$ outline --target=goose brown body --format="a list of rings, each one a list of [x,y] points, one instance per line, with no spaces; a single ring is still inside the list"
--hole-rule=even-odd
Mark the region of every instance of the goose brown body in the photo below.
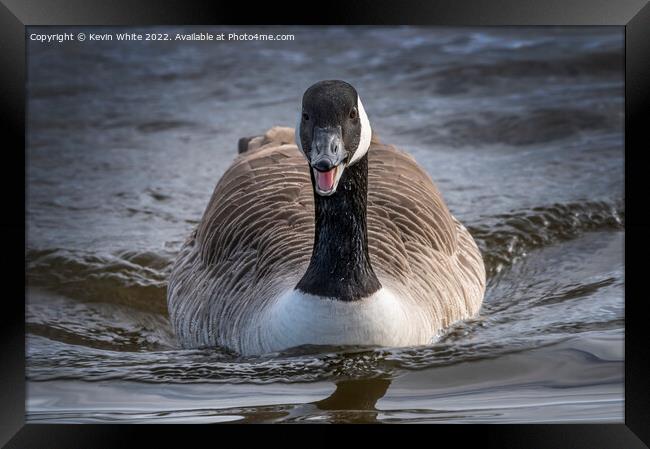
[[[409,154],[373,139],[368,152],[367,232],[370,261],[381,284],[403,310],[403,330],[388,329],[384,332],[360,331],[348,339],[332,329],[319,342],[314,329],[326,321],[336,319],[332,314],[350,315],[343,308],[357,310],[364,305],[329,305],[320,311],[316,323],[304,323],[310,330],[310,337],[294,337],[290,334],[301,327],[299,314],[270,333],[266,322],[277,312],[270,312],[279,298],[293,290],[309,264],[314,238],[314,196],[308,164],[294,142],[294,130],[290,128],[272,128],[264,136],[251,140],[219,181],[200,222],[184,245],[173,267],[168,289],[169,313],[179,341],[185,347],[222,346],[246,354],[276,351],[293,344],[360,344],[397,346],[426,344],[433,340],[437,333],[452,323],[475,315],[480,308],[485,288],[485,270],[480,252],[466,228],[452,216],[430,177]],[[341,303],[333,299],[320,299],[315,302]]]

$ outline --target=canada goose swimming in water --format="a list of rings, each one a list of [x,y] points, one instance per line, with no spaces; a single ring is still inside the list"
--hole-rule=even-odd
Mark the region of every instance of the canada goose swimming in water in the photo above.
[[[321,81],[308,88],[302,99],[302,111],[295,132],[288,128],[274,128],[258,138],[240,142],[240,154],[218,182],[201,221],[185,243],[172,268],[168,289],[168,310],[177,336],[183,347],[223,346],[243,354],[258,354],[306,344],[404,346],[429,344],[438,332],[458,320],[469,318],[479,311],[485,288],[485,270],[481,255],[470,233],[452,216],[431,179],[409,154],[374,140],[368,118],[355,88],[342,81]]]

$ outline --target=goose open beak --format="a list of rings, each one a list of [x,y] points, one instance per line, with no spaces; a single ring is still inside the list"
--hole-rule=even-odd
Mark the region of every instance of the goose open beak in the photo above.
[[[333,127],[331,128],[315,128],[310,159],[310,164],[312,168],[314,179],[314,188],[319,195],[328,196],[335,193],[337,186],[345,167],[344,162],[347,156],[341,135],[341,127]]]
[[[315,168],[312,168],[314,174],[315,186],[317,193],[324,196],[328,196],[334,193],[344,169],[342,164],[340,164],[327,171],[322,172]]]

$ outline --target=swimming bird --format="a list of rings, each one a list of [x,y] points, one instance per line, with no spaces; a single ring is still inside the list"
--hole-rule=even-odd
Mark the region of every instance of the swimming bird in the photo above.
[[[185,348],[221,346],[245,355],[268,353],[303,345],[361,345],[398,347],[430,344],[450,324],[477,315],[485,291],[485,270],[480,251],[467,229],[452,215],[428,174],[408,153],[381,143],[374,135],[366,112],[356,89],[345,81],[331,80],[316,83],[305,91],[296,129],[276,127],[257,137],[240,141],[239,155],[219,180],[201,220],[182,247],[172,267],[168,285],[168,311],[179,343]]]

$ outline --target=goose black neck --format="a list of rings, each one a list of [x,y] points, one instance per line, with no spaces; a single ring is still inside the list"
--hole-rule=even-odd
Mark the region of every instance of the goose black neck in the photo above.
[[[315,238],[310,264],[296,288],[306,293],[346,301],[355,301],[369,296],[382,287],[374,272],[370,263],[367,239],[367,183],[368,163],[366,154],[361,160],[344,170],[335,193],[329,196],[324,196],[314,193],[315,205]],[[312,172],[312,184],[315,179]]]

